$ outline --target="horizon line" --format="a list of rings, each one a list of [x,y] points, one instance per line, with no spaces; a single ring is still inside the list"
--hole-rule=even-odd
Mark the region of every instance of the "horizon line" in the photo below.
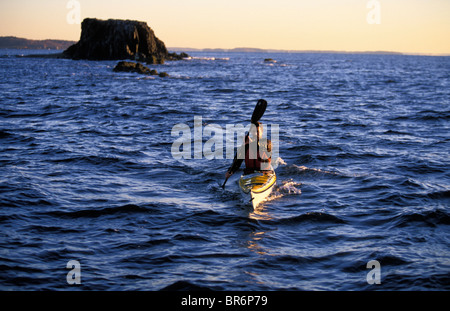
[[[435,53],[405,52],[391,51],[379,50],[375,51],[371,50],[358,51],[342,50],[318,50],[310,49],[306,50],[288,49],[276,49],[272,48],[268,49],[264,48],[248,47],[220,48],[203,48],[181,47],[177,47],[167,47],[167,49],[176,52],[238,52],[269,53],[318,53],[327,54],[325,53],[334,54],[361,54],[398,55],[421,56],[442,56],[446,57],[450,56],[450,53]],[[12,38],[23,39],[31,41],[61,41],[78,43],[78,40],[56,39],[31,39],[10,35],[8,36],[0,36],[0,38]]]

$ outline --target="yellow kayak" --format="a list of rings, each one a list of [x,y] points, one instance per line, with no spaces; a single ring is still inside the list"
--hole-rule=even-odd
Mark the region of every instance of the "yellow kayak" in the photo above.
[[[241,176],[239,182],[239,186],[245,203],[251,203],[253,206],[255,208],[268,197],[271,193],[276,183],[276,176],[275,171],[270,171],[268,172],[257,172],[250,174]]]

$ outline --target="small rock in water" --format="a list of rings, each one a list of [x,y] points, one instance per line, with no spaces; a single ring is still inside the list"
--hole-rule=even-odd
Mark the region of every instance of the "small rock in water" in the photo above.
[[[117,64],[113,70],[116,72],[134,72],[144,74],[148,74],[150,73],[150,69],[142,65],[143,64],[132,62],[122,61]]]
[[[140,63],[131,62],[125,61],[120,61],[116,66],[113,70],[113,71],[118,72],[129,72],[142,74],[151,75],[158,75],[161,77],[165,77],[169,76],[166,72],[159,73],[154,69],[150,69]]]

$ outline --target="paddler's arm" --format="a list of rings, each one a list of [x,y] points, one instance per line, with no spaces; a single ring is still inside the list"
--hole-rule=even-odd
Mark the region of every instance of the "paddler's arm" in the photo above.
[[[245,142],[238,150],[236,153],[232,164],[228,170],[225,175],[226,178],[228,178],[236,172],[240,167],[245,158],[245,144],[246,146]]]
[[[237,159],[235,156],[235,158],[232,165],[228,170],[225,175],[226,178],[228,178],[232,175],[238,170],[241,165],[243,161],[243,159]]]

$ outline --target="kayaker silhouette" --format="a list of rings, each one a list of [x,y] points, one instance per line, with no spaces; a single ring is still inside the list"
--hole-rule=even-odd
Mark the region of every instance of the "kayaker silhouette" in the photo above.
[[[251,203],[254,209],[261,203],[266,200],[271,193],[276,183],[276,174],[271,164],[272,144],[270,140],[263,136],[263,125],[259,121],[267,108],[267,103],[264,99],[259,99],[252,115],[250,131],[246,135],[243,143],[236,153],[232,164],[225,175],[226,178],[222,188],[224,188],[227,181],[239,168],[245,160],[245,166],[244,173],[239,180],[239,188],[245,203]]]
[[[258,170],[263,171],[271,169],[271,144],[270,140],[262,139],[263,131],[263,126],[259,121],[263,115],[267,107],[267,101],[263,99],[259,99],[252,114],[251,121],[250,133],[252,133],[252,138],[250,138],[248,132],[246,136],[243,144],[236,153],[232,164],[225,175],[226,179],[222,186],[223,189],[230,176],[234,174],[239,168],[245,159],[246,165],[246,172],[254,172]]]

